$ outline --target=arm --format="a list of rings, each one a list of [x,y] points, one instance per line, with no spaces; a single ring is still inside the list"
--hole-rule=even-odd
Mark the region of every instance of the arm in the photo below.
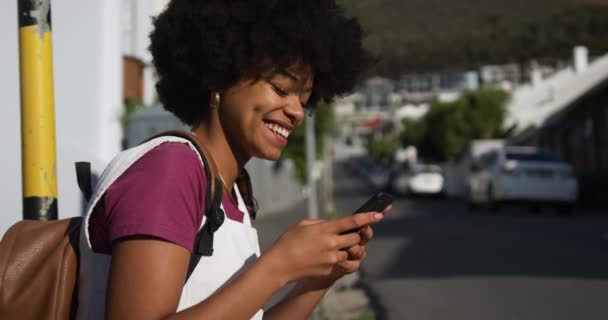
[[[299,282],[287,297],[267,311],[264,315],[264,320],[287,319],[307,319],[333,283],[332,281],[306,281],[304,280]]]
[[[106,314],[107,319],[198,319],[202,317],[212,319],[249,319],[280,288],[289,282],[307,278],[330,277],[336,265],[347,260],[349,254],[343,249],[352,247],[361,241],[361,235],[354,233],[340,235],[344,231],[370,224],[379,220],[374,214],[362,214],[327,222],[300,223],[284,233],[275,245],[246,270],[213,295],[196,305],[178,313],[176,311],[184,281],[190,254],[187,249],[169,242],[149,237],[131,237],[114,242],[107,295]],[[328,287],[318,289],[305,285],[294,294],[293,303],[286,304],[291,319],[294,313],[309,314]]]
[[[360,265],[367,255],[365,245],[373,236],[373,230],[369,224],[359,229],[358,233],[361,237],[360,243],[347,249],[348,255],[348,259],[337,264],[333,269],[331,275],[324,277],[310,278],[299,282],[297,286],[292,290],[288,296],[265,313],[264,320],[284,319],[288,318],[293,319],[307,319],[333,283],[344,275],[355,272],[359,269]],[[382,213],[385,214],[391,210],[392,206],[388,206]]]
[[[266,312],[264,316],[265,320],[283,319],[287,318],[294,319],[307,319],[332,285],[337,280],[344,275],[352,273],[358,270],[361,263],[366,256],[365,244],[370,240],[373,234],[371,227],[365,226],[359,230],[362,239],[360,243],[347,249],[348,255],[348,259],[336,265],[329,276],[323,277],[310,278],[300,281],[297,285],[286,298]]]
[[[277,263],[271,261],[271,258],[261,257],[258,261],[211,297],[190,308],[178,313],[176,311],[185,279],[190,253],[185,248],[159,239],[138,237],[118,241],[113,247],[113,254],[107,294],[106,311],[106,319],[198,319],[202,317],[210,319],[250,319],[266,301],[280,288],[285,284],[282,278],[273,276],[277,274],[271,267]]]

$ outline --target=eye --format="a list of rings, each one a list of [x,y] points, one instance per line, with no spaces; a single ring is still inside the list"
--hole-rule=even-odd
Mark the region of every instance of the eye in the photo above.
[[[275,92],[282,97],[284,97],[288,95],[288,93],[284,90],[279,87],[272,82],[270,81],[267,82],[272,86],[272,87]]]
[[[304,108],[307,110],[313,111],[315,108],[315,103],[313,102],[314,100],[311,92],[307,92],[305,95],[301,96],[301,99],[303,100],[300,101],[303,108]]]

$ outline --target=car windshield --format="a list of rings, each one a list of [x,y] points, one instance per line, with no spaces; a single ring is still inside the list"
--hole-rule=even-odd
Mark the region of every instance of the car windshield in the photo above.
[[[558,157],[551,153],[543,151],[531,152],[511,152],[506,153],[507,160],[525,161],[544,162],[560,162],[560,159]]]

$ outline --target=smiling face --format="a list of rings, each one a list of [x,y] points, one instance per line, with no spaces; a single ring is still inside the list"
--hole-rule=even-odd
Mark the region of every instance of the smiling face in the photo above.
[[[289,135],[301,124],[304,118],[304,107],[310,97],[313,81],[313,77],[309,67],[298,65],[287,69],[275,71],[257,80],[243,80],[223,92],[221,103],[218,109],[219,120],[227,140],[237,158],[245,161],[252,156],[265,159],[274,160],[278,159],[283,149],[287,144]]]

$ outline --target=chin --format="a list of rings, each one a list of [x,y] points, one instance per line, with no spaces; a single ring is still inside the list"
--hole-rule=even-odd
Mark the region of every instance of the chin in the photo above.
[[[278,160],[281,156],[282,150],[278,151],[272,150],[274,151],[267,152],[269,151],[258,153],[255,157],[266,160],[274,161]]]
[[[276,154],[270,155],[264,157],[265,160],[275,161],[279,159],[281,155],[281,153]]]

